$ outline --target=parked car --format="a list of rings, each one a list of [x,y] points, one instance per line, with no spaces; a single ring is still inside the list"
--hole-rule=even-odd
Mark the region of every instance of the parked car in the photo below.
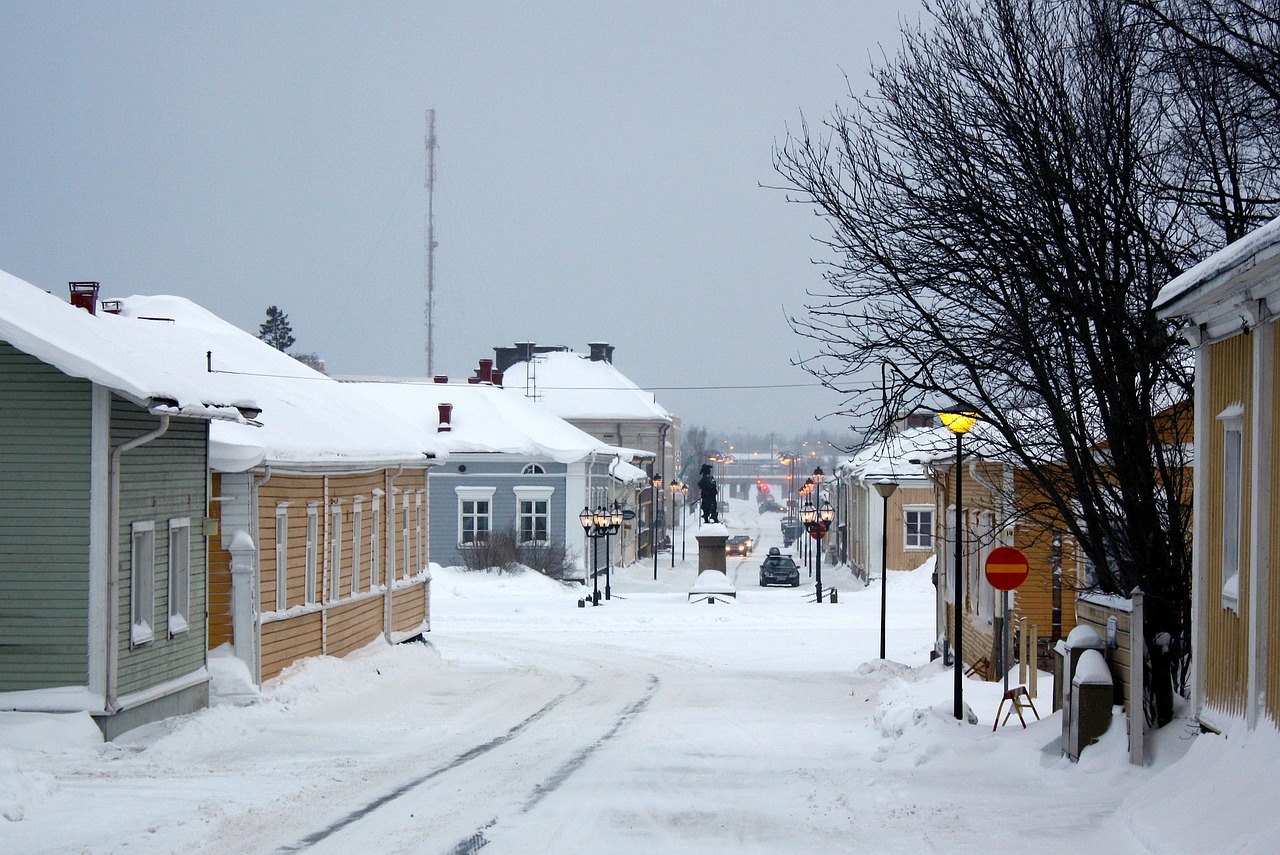
[[[798,587],[800,583],[800,576],[799,567],[791,555],[783,554],[774,546],[769,552],[760,567],[760,586],[777,585],[788,585],[792,587]]]
[[[788,517],[781,520],[781,528],[784,540],[784,545],[789,546],[800,537],[803,531],[803,527],[801,523],[793,517]]]
[[[754,544],[751,538],[746,535],[736,535],[729,537],[726,543],[726,555],[740,555],[745,556],[750,554],[753,548]]]

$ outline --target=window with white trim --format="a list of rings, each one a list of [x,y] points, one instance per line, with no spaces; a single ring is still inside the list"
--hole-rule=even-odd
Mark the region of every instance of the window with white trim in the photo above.
[[[458,497],[458,525],[459,545],[464,545],[486,541],[492,529],[492,499],[497,488],[456,487],[455,491]]]
[[[319,522],[318,517],[318,507],[317,503],[310,503],[308,507],[305,553],[305,603],[310,604],[317,602],[317,578]]]
[[[1240,578],[1243,531],[1242,521],[1243,503],[1244,452],[1243,435],[1244,407],[1238,403],[1229,407],[1216,417],[1222,423],[1223,435],[1222,496],[1222,549],[1221,553],[1222,607],[1239,613]]]
[[[416,552],[415,571],[420,573],[425,567],[426,561],[425,548],[425,529],[424,512],[426,507],[425,492],[420,490],[416,495]]]
[[[903,507],[904,541],[904,549],[909,551],[916,550],[933,550],[934,507],[930,505],[908,505]]]
[[[521,475],[539,475],[546,474],[546,470],[542,465],[535,463],[529,463],[522,468]]]
[[[519,543],[531,543],[544,544],[550,542],[550,499],[554,491],[554,487],[515,487],[517,506],[517,534]]]
[[[386,581],[389,586],[393,583],[396,577],[397,562],[396,515],[396,495],[399,491],[393,491],[387,498],[387,508],[386,513],[388,530],[386,534],[386,544],[385,563]]]
[[[287,601],[288,549],[288,505],[283,503],[276,507],[275,546],[276,595],[275,611],[285,611],[288,607]]]
[[[131,645],[141,645],[151,642],[154,637],[153,631],[155,604],[155,542],[154,521],[141,521],[131,524],[131,561],[130,608],[131,616],[130,637]]]
[[[956,570],[955,563],[955,539],[957,534],[955,509],[953,505],[947,509],[945,517],[944,544],[945,548],[939,557],[940,586],[945,602],[955,604],[955,587],[954,582]]]
[[[352,528],[352,569],[351,590],[352,596],[360,590],[360,578],[363,555],[363,498],[355,498],[353,505]]]
[[[401,505],[401,538],[402,576],[407,580],[411,574],[411,536],[412,532],[411,521],[411,495],[407,493],[402,496]]]
[[[190,592],[190,518],[169,519],[168,541],[169,597],[168,633],[170,637],[186,632],[189,628]]]
[[[381,570],[380,561],[382,540],[381,531],[381,493],[375,495],[371,508],[371,529],[369,542],[370,552],[370,590],[375,590],[381,583]]]
[[[330,600],[335,601],[341,598],[342,555],[343,547],[343,512],[340,503],[336,502],[331,507],[330,554]]]

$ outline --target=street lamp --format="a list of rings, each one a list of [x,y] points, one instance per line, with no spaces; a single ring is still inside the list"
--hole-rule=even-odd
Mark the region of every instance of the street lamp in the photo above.
[[[657,581],[658,548],[657,541],[658,524],[656,506],[656,498],[662,487],[663,479],[661,473],[655,473],[652,478],[651,505],[651,549],[653,556],[653,580]]]
[[[593,584],[592,605],[599,605],[600,597],[598,582],[598,539],[606,535],[608,528],[608,516],[600,507],[593,511],[585,506],[578,516],[585,534],[592,542],[592,572]]]
[[[834,517],[834,510],[828,501],[823,501],[820,508],[815,508],[811,502],[806,501],[801,511],[801,518],[805,528],[817,544],[816,555],[817,574],[816,583],[816,601],[821,604],[823,593],[821,575],[821,543]]]
[[[682,495],[681,514],[682,554],[682,561],[684,561],[686,556],[687,525],[688,509],[688,502],[687,497],[689,489],[687,484],[682,484],[680,490]]]
[[[963,552],[964,531],[962,494],[962,438],[978,420],[977,414],[969,412],[939,412],[939,417],[943,425],[956,435],[956,493],[954,567],[954,715],[957,720],[963,720],[963,681],[962,633],[963,577],[961,567]]]
[[[882,521],[881,594],[880,647],[880,659],[886,659],[886,619],[887,591],[887,541],[888,519],[888,501],[897,489],[898,484],[888,481],[882,481],[874,484],[874,488],[883,500]]]
[[[813,577],[811,545],[808,541],[801,540],[800,545],[801,557],[807,568],[809,577]],[[813,489],[813,483],[812,478],[806,478],[806,480],[800,488],[798,492],[798,497],[804,499],[805,503],[811,505],[811,501],[807,498]]]
[[[672,528],[673,534],[675,528],[674,524],[675,518],[675,496],[680,491],[681,485],[678,480],[672,479],[668,484],[671,495],[671,507],[669,519],[672,523]],[[671,553],[671,566],[674,570],[675,565],[674,550],[674,544],[672,544]]]
[[[624,518],[620,503],[615,500],[609,513],[608,529],[605,537],[606,551],[606,577],[605,600],[611,600],[611,537],[620,531]]]

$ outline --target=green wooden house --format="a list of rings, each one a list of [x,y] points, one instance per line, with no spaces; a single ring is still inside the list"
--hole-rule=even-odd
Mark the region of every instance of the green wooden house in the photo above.
[[[216,418],[244,422],[257,415],[256,403],[238,392],[235,378],[209,371],[209,354],[195,352],[188,337],[162,321],[118,317],[98,304],[96,283],[73,283],[71,304],[0,271],[0,710],[90,713],[108,738],[145,723],[207,705],[205,601],[209,423]]]

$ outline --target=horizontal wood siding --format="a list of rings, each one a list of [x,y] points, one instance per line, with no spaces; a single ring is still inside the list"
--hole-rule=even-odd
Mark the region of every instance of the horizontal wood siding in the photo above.
[[[392,607],[392,628],[394,632],[402,633],[417,630],[424,624],[427,614],[427,583],[425,581],[396,589],[393,594]]]
[[[455,487],[494,488],[492,503],[492,524],[494,532],[518,529],[518,503],[514,487],[550,487],[554,490],[549,503],[549,531],[554,539],[566,531],[566,512],[575,517],[581,509],[577,508],[566,511],[566,477],[563,466],[544,462],[540,463],[548,472],[542,475],[520,475],[521,470],[530,461],[522,459],[514,459],[509,462],[496,462],[451,464],[429,474],[432,505],[430,516],[430,558],[443,566],[457,566],[463,564],[458,544],[460,534],[458,528],[459,503]],[[597,483],[608,484],[606,473]],[[458,465],[466,466],[466,472],[457,472]]]
[[[265,681],[278,676],[284,669],[297,660],[323,654],[323,615],[318,611],[261,624],[261,679]]]
[[[220,645],[234,643],[231,606],[231,553],[222,546],[223,540],[219,535],[207,539],[208,559],[208,649],[214,649]],[[209,515],[218,522],[220,532],[223,521],[224,502],[211,502]],[[222,496],[222,477],[219,473],[212,473],[212,496]]]
[[[364,599],[331,606],[328,611],[326,631],[326,654],[341,657],[378,639],[383,637],[385,599],[380,596],[369,596]]]
[[[19,691],[61,686],[85,686],[88,681],[87,646],[92,388],[90,382],[69,376],[0,341],[0,691]]]
[[[1244,716],[1246,702],[1248,657],[1247,641],[1250,588],[1248,577],[1249,555],[1249,478],[1244,479],[1241,507],[1239,614],[1222,606],[1223,505],[1224,429],[1216,416],[1234,403],[1244,404],[1243,472],[1250,471],[1248,426],[1250,422],[1252,373],[1251,337],[1240,335],[1210,346],[1209,414],[1209,436],[1197,438],[1201,449],[1208,450],[1203,463],[1208,466],[1207,495],[1197,505],[1197,513],[1205,513],[1208,542],[1205,546],[1202,578],[1206,650],[1196,652],[1205,658],[1205,706],[1233,715]]]
[[[887,551],[886,562],[889,570],[908,571],[915,569],[934,554],[934,549],[910,549],[906,547],[905,506],[926,506],[934,509],[934,495],[931,487],[901,487],[889,498],[888,507],[889,517],[887,535]],[[872,486],[872,491],[868,495],[868,499],[883,502]],[[873,537],[881,536],[880,533],[872,533]],[[874,572],[878,574],[878,568],[874,568]]]
[[[124,454],[122,459],[119,546],[120,568],[118,692],[123,696],[192,673],[205,665],[207,567],[206,540],[201,533],[207,502],[207,421],[173,418],[166,434]],[[140,646],[130,646],[131,524],[138,521],[155,522],[155,598],[153,620],[154,641]],[[190,518],[190,593],[187,630],[171,638],[169,634],[168,520]],[[160,420],[134,404],[113,396],[111,434],[113,447],[157,428]]]

